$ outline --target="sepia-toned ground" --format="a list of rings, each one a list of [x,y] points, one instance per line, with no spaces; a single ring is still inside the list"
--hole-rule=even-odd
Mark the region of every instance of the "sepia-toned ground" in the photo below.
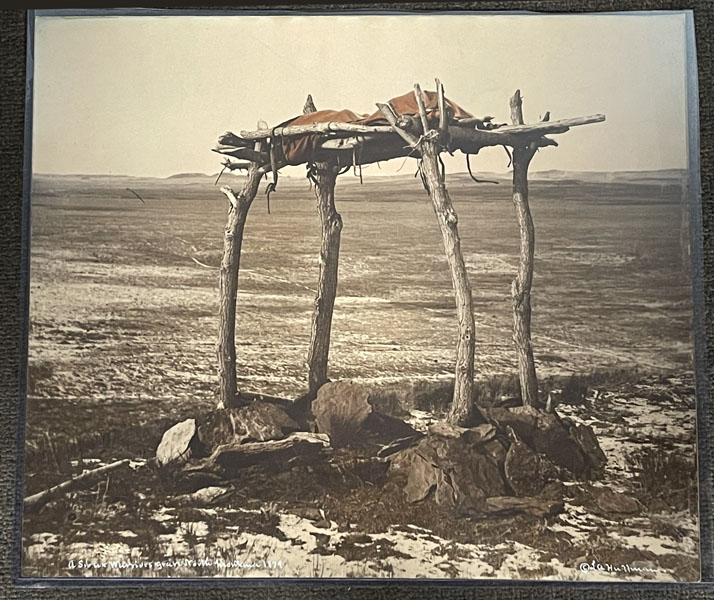
[[[577,181],[542,176],[530,186],[537,239],[533,305],[533,337],[539,376],[620,372],[592,386],[585,403],[558,409],[575,420],[592,425],[609,460],[604,479],[593,484],[569,483],[562,492],[567,510],[550,523],[512,517],[488,522],[459,521],[430,508],[408,506],[398,490],[370,485],[306,489],[299,501],[284,492],[300,482],[254,482],[221,508],[188,507],[179,500],[162,497],[150,459],[165,427],[211,408],[216,395],[217,272],[228,204],[208,176],[161,179],[37,177],[33,189],[26,495],[101,463],[124,457],[136,459],[127,475],[137,487],[130,495],[109,478],[89,494],[77,493],[24,521],[24,575],[193,576],[337,576],[676,579],[698,579],[695,454],[695,418],[691,333],[691,287],[682,271],[680,183],[675,177]],[[451,284],[432,208],[417,179],[368,177],[362,186],[348,174],[339,179],[335,198],[343,220],[339,289],[333,324],[330,376],[380,387],[450,379],[456,330]],[[305,392],[305,361],[317,269],[318,229],[313,194],[306,180],[282,178],[268,214],[261,193],[251,211],[243,247],[237,328],[239,383],[247,389],[293,398]],[[481,186],[458,174],[446,179],[459,216],[459,226],[474,293],[477,323],[477,371],[479,379],[514,372],[509,289],[515,272],[518,240],[508,182]],[[232,568],[215,565],[69,569],[69,560],[138,560],[218,556],[224,561],[283,561],[278,565]],[[640,515],[598,514],[592,503],[598,487],[631,493],[643,504]],[[642,564],[657,572],[617,573],[580,570],[579,563]],[[678,473],[676,482],[655,492],[648,474]],[[414,410],[411,420],[421,428],[437,415]],[[299,515],[306,505],[323,511],[317,521]]]

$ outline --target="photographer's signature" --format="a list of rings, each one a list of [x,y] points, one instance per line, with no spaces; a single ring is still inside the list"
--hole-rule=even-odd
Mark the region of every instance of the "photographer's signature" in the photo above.
[[[621,573],[644,574],[665,572],[662,570],[646,566],[623,564],[616,565],[608,563],[601,563],[593,560],[590,562],[583,562],[579,564],[579,570],[583,572],[590,572],[594,571],[606,573]]]

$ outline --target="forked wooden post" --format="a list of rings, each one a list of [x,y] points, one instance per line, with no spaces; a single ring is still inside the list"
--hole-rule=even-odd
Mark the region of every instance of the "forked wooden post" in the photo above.
[[[336,210],[334,200],[334,192],[338,169],[336,165],[329,163],[317,163],[317,206],[321,224],[321,243],[319,259],[319,273],[317,293],[314,304],[311,325],[311,335],[307,361],[309,371],[308,380],[310,401],[314,398],[318,390],[327,380],[331,327],[338,282],[338,268],[341,232],[343,226],[341,217]]]
[[[224,247],[220,270],[220,301],[218,345],[217,349],[219,365],[219,393],[218,408],[227,408],[241,405],[237,384],[235,335],[236,315],[236,307],[241,253],[244,229],[249,209],[256,195],[262,175],[258,163],[251,163],[241,191],[236,195],[228,185],[220,188],[229,200],[229,211],[227,224],[224,233]],[[261,142],[255,144],[255,151],[261,151]]]
[[[513,148],[513,198],[520,234],[520,245],[518,271],[512,283],[512,299],[514,319],[514,328],[513,337],[517,353],[519,379],[523,405],[539,406],[538,385],[531,339],[531,293],[534,264],[535,234],[534,225],[529,205],[528,192],[528,170],[530,162],[537,150],[537,144],[533,142]],[[523,125],[522,100],[519,89],[510,100],[511,118],[513,125]]]
[[[317,294],[314,303],[311,324],[311,334],[307,360],[308,372],[308,393],[305,399],[308,403],[314,399],[319,388],[327,382],[331,327],[338,282],[338,271],[341,231],[343,225],[341,217],[335,208],[334,193],[338,169],[334,162],[317,162],[316,167],[316,184],[317,208],[321,226],[321,245],[319,259],[319,272]],[[303,113],[315,112],[316,108],[309,95]]]
[[[473,398],[475,351],[475,326],[472,293],[467,271],[460,244],[460,238],[457,225],[458,219],[446,187],[438,156],[441,149],[439,145],[440,131],[429,129],[423,97],[419,86],[415,84],[415,95],[422,123],[427,129],[419,140],[403,129],[399,129],[393,112],[385,105],[378,105],[384,116],[403,138],[420,151],[421,157],[421,168],[426,186],[441,230],[446,256],[450,268],[459,324],[456,357],[454,394],[447,421],[457,425],[467,425],[472,420],[474,411]],[[441,85],[438,93],[443,94],[443,89]]]

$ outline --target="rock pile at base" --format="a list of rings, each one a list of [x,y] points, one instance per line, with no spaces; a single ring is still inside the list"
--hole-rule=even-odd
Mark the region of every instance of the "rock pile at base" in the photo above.
[[[432,425],[427,436],[409,443],[390,455],[391,472],[406,475],[405,494],[410,503],[432,498],[438,504],[463,512],[501,513],[515,511],[546,515],[558,508],[557,503],[531,501],[533,497],[541,494],[548,484],[568,477],[585,478],[595,477],[605,464],[606,459],[591,428],[576,424],[553,413],[547,413],[531,407],[482,409],[483,414],[491,422],[471,428],[460,428],[443,422]],[[525,500],[517,503],[514,496]]]
[[[596,477],[604,465],[606,459],[591,428],[532,407],[497,407],[480,409],[487,422],[474,427],[458,427],[445,422],[433,423],[427,433],[418,432],[403,420],[379,412],[371,403],[369,390],[359,385],[347,382],[330,382],[321,387],[312,405],[314,420],[313,431],[299,431],[300,425],[278,404],[259,399],[239,408],[218,410],[199,420],[189,419],[175,425],[165,433],[157,450],[157,464],[179,466],[187,498],[204,486],[215,494],[227,479],[239,479],[241,470],[256,467],[275,473],[288,470],[296,465],[329,459],[333,449],[350,447],[351,468],[363,468],[356,478],[367,482],[388,470],[400,483],[409,502],[432,501],[461,513],[507,514],[517,512],[546,516],[563,509],[548,491],[567,478],[586,479]],[[604,495],[601,499],[602,509],[620,513],[635,512],[636,508]]]

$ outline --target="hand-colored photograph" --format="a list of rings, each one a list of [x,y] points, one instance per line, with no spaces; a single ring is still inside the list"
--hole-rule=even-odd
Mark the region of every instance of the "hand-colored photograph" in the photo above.
[[[155,12],[118,14],[38,11],[30,14],[31,189],[26,192],[29,226],[29,306],[21,576],[25,578],[353,578],[657,582],[700,580],[697,454],[697,385],[694,326],[700,210],[698,163],[691,155],[698,124],[690,12],[595,14],[279,14]]]

